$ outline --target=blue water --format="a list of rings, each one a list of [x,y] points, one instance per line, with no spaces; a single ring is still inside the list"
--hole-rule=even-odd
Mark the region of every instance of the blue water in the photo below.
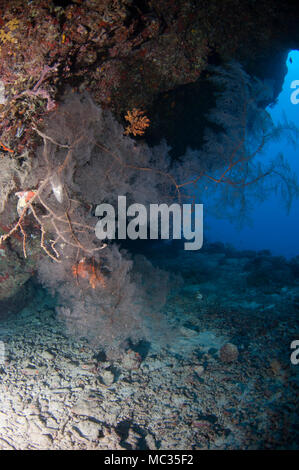
[[[208,207],[206,207],[204,228],[205,234],[209,241],[220,241],[234,245],[238,249],[252,249],[256,250],[269,249],[274,254],[289,257],[297,256],[299,252],[299,199],[294,200],[290,211],[288,214],[280,197],[273,194],[263,203],[256,204],[251,215],[251,221],[246,223],[241,229],[229,221],[216,219],[209,215]],[[291,89],[291,83],[295,80],[299,80],[299,51],[290,51],[286,63],[288,69],[282,91],[275,105],[267,109],[275,123],[282,122],[284,113],[288,120],[299,126],[299,104],[292,104],[291,96],[299,98],[299,93],[294,96],[295,89]],[[287,140],[282,138],[279,142],[273,143],[269,150],[269,158],[276,156],[279,152],[283,153],[293,171],[299,176],[299,145],[296,150]]]

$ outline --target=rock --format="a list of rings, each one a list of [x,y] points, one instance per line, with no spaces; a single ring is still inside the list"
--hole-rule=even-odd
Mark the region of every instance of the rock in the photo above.
[[[145,438],[146,443],[150,451],[151,450],[156,450],[157,448],[156,443],[154,438],[151,434],[147,434]]]
[[[80,421],[75,427],[74,425],[74,430],[78,432],[79,433],[81,437],[83,437],[88,440],[95,440],[99,437],[100,425],[97,423],[90,421]]]
[[[132,350],[130,350],[123,356],[122,363],[123,364],[121,364],[124,369],[129,370],[138,369],[140,366],[141,360],[141,356],[136,352]]]
[[[195,366],[194,368],[194,372],[199,376],[201,376],[204,372],[204,367],[200,365],[199,366]]]
[[[52,360],[56,357],[53,354],[47,351],[42,351],[40,355],[46,360]]]
[[[179,330],[183,337],[191,338],[197,336],[198,334],[195,330],[182,326]]]
[[[100,377],[101,377],[102,382],[107,386],[109,386],[113,384],[114,380],[114,375],[111,371],[107,370],[106,370],[102,372]]]
[[[225,363],[229,363],[234,362],[238,359],[239,352],[237,346],[231,343],[227,343],[223,345],[220,350],[220,360]]]

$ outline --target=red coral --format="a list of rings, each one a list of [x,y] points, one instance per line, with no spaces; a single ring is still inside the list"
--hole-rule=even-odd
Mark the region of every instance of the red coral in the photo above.
[[[9,274],[8,273],[4,274],[6,275],[0,276],[0,283],[3,282],[9,278]]]

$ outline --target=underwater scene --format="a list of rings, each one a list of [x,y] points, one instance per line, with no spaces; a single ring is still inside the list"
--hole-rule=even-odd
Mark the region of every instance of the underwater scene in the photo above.
[[[299,16],[295,1],[122,0],[0,0],[0,450],[89,450],[108,451],[106,464],[137,466],[145,462],[141,455],[155,456],[148,464],[193,464],[198,451],[293,451],[299,448]]]

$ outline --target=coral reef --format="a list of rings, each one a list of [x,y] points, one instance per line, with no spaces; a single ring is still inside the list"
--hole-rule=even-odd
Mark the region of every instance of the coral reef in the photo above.
[[[52,110],[59,99],[60,93],[67,84],[77,89],[88,89],[97,103],[110,108],[122,120],[127,110],[135,107],[148,109],[155,99],[180,85],[195,82],[205,70],[208,62],[217,56],[219,62],[233,58],[241,62],[251,74],[264,78],[274,78],[276,93],[282,82],[282,74],[277,80],[279,56],[298,39],[293,2],[280,3],[264,0],[252,7],[250,0],[243,2],[233,0],[220,4],[217,0],[196,4],[190,0],[182,0],[175,2],[153,0],[144,2],[107,0],[99,2],[91,0],[69,2],[63,6],[52,1],[33,1],[25,3],[21,0],[1,3],[0,42],[0,80],[5,89],[1,103],[1,140],[6,147],[19,154],[26,148],[33,148],[31,124],[43,118],[44,112]]]
[[[100,249],[94,245],[92,207],[102,201],[115,202],[117,185],[119,194],[127,194],[129,200],[146,204],[188,195],[185,187],[208,178],[212,182],[230,183],[235,176],[240,160],[233,160],[232,144],[236,144],[237,137],[233,137],[234,130],[224,126],[230,140],[225,159],[211,164],[211,154],[220,155],[205,147],[202,159],[199,154],[186,154],[181,166],[174,164],[175,175],[169,171],[171,163],[166,146],[151,150],[143,142],[139,147],[132,140],[119,138],[124,132],[140,139],[160,124],[159,115],[152,115],[154,101],[181,85],[193,82],[206,75],[208,62],[222,62],[232,57],[240,60],[247,70],[267,78],[273,69],[269,64],[270,48],[282,56],[287,45],[298,39],[290,3],[278,8],[278,3],[265,0],[256,7],[260,13],[257,20],[256,12],[249,1],[243,3],[233,0],[221,5],[215,1],[195,5],[193,1],[170,2],[166,0],[145,2],[107,0],[96,3],[92,0],[67,2],[61,6],[58,2],[14,1],[1,3],[0,40],[0,152],[1,156],[0,195],[1,221],[1,299],[5,300],[30,278],[43,254],[55,262],[61,262],[63,243],[71,250],[69,271],[72,281],[86,282],[93,291],[105,285]],[[78,91],[87,90],[92,98],[88,109],[73,115],[66,127],[63,113],[73,114],[73,108],[65,109],[61,98],[68,85],[75,96]],[[168,122],[170,127],[177,112],[175,102],[169,106]],[[82,124],[89,112],[89,120],[82,132],[75,126],[74,117]],[[224,168],[216,179],[209,173],[217,164]],[[126,130],[115,122],[107,107],[127,126]],[[94,174],[99,169],[102,184],[94,184]],[[260,180],[267,174],[266,170],[251,175]],[[226,192],[228,203],[238,200],[230,195],[235,192]],[[239,73],[247,82],[248,77],[240,66]],[[281,79],[275,77],[274,96]],[[277,27],[277,23],[288,23],[287,29]],[[194,181],[188,177],[193,172],[198,175]],[[282,171],[287,170],[282,161],[278,162]],[[60,125],[66,135],[56,133]],[[273,24],[279,33],[273,38]],[[38,148],[40,137],[43,141],[43,149]],[[98,141],[94,139],[97,125]],[[244,193],[241,183],[241,200]],[[263,60],[266,67],[259,67]],[[180,183],[175,179],[179,173]]]

